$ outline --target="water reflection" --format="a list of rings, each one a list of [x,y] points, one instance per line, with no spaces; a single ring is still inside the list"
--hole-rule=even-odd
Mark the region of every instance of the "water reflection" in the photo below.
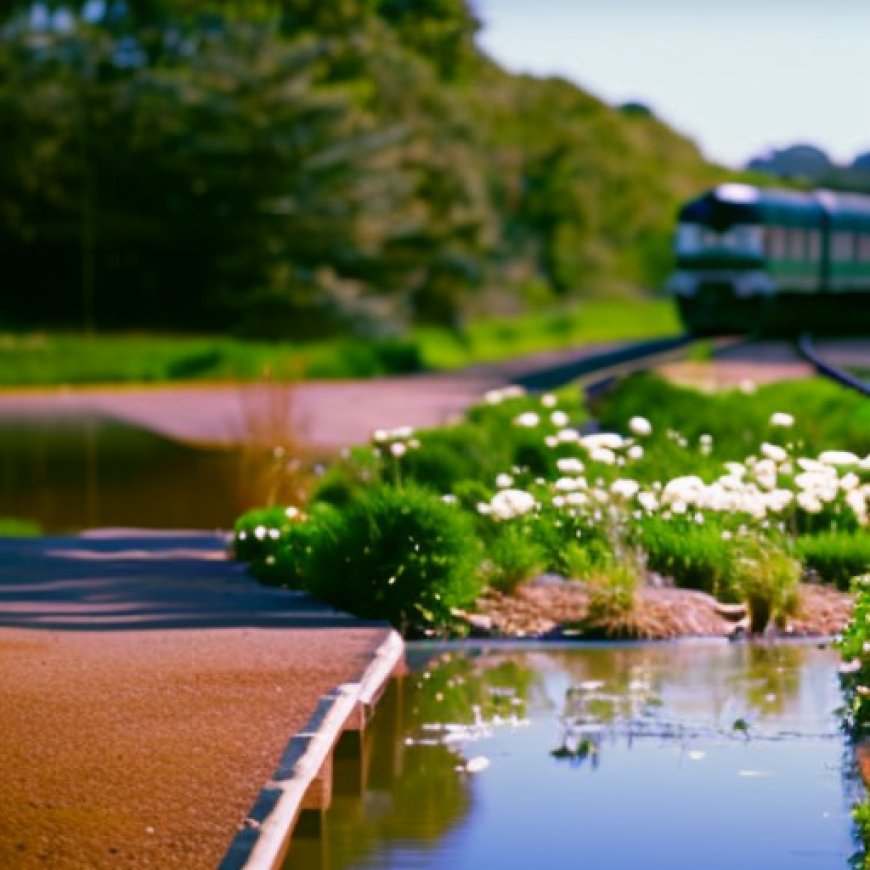
[[[4,419],[0,428],[0,516],[37,521],[47,533],[64,532],[103,526],[203,529],[229,528],[241,510],[261,502],[268,480],[263,474],[264,460],[229,451],[197,449],[100,415]]]
[[[396,684],[364,740],[364,776],[356,775],[357,794],[342,793],[324,818],[322,836],[295,837],[287,869],[342,870],[349,868],[595,867],[754,868],[766,870],[846,868],[853,849],[849,812],[857,787],[842,775],[843,744],[834,711],[840,701],[834,653],[807,645],[776,646],[672,645],[610,648],[506,649],[414,653],[412,674]]]

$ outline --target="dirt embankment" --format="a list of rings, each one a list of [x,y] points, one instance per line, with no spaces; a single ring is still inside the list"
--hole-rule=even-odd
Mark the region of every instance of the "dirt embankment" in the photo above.
[[[613,618],[598,631],[591,630],[588,621],[592,599],[588,587],[579,583],[551,578],[542,578],[518,589],[511,595],[491,592],[479,601],[474,613],[464,617],[473,633],[490,636],[559,639],[595,635],[612,635],[654,640],[674,639],[680,637],[737,637],[746,633],[745,609],[740,606],[724,605],[708,594],[691,590],[662,587],[644,587],[636,593],[634,610],[623,618]],[[798,592],[798,605],[794,613],[777,632],[780,637],[831,636],[842,630],[851,615],[852,601],[851,596],[828,587],[801,583]]]

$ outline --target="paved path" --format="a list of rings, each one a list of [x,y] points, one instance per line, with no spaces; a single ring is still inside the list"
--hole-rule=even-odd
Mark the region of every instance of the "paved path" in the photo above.
[[[597,344],[574,350],[551,352],[502,363],[478,366],[450,374],[428,374],[357,381],[306,382],[291,386],[280,384],[238,384],[64,388],[8,390],[0,394],[0,422],[5,417],[99,414],[116,418],[182,441],[220,446],[256,443],[297,443],[315,450],[333,450],[367,441],[373,429],[402,426],[427,427],[441,424],[460,415],[470,405],[480,400],[487,390],[507,384],[524,375],[585,358],[615,345]]]
[[[384,627],[366,625],[304,597],[259,586],[225,556],[223,539],[207,534],[0,541],[0,732],[0,868],[215,868],[262,785],[269,779],[289,737],[306,723],[322,693],[358,677],[387,633]]]

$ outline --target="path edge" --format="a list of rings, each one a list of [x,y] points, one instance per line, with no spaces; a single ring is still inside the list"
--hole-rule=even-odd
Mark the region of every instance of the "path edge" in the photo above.
[[[320,698],[314,713],[304,728],[288,741],[272,779],[262,788],[219,865],[219,870],[278,870],[285,859],[296,823],[303,809],[306,796],[319,777],[331,775],[330,763],[333,750],[344,732],[363,730],[390,679],[404,665],[405,645],[400,635],[392,629],[377,649],[358,682],[342,684]]]

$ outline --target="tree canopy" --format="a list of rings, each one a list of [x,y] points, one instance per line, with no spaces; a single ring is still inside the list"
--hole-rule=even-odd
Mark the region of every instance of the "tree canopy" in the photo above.
[[[420,321],[459,325],[467,313],[658,285],[668,269],[671,225],[677,204],[723,173],[706,164],[693,144],[670,130],[650,112],[611,108],[566,81],[510,75],[482,54],[473,41],[480,25],[465,0],[93,0],[80,2],[7,3],[0,19],[0,245],[9,274],[0,320],[5,326],[161,327],[307,337],[342,330],[372,335]]]

